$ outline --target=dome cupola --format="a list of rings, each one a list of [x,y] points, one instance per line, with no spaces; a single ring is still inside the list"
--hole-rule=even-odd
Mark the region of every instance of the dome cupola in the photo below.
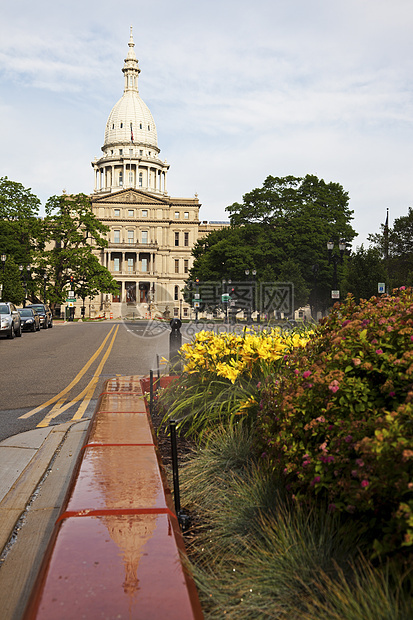
[[[113,192],[128,187],[140,188],[153,193],[161,193],[166,194],[166,175],[169,165],[161,161],[158,156],[160,151],[158,147],[156,126],[152,115],[148,107],[139,95],[138,80],[140,72],[139,64],[134,51],[135,46],[131,28],[128,53],[125,59],[122,71],[124,75],[124,91],[122,96],[112,109],[107,120],[102,150],[105,155],[91,163],[95,170],[95,192]]]

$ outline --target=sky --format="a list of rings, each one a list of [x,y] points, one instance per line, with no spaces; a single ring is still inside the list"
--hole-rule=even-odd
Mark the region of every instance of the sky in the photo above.
[[[0,174],[31,189],[44,205],[49,197],[63,192],[92,194],[95,181],[91,162],[101,154],[107,117],[123,93],[124,78],[121,71],[127,52],[131,25],[140,68],[139,91],[156,120],[160,157],[170,164],[167,186],[171,197],[192,197],[196,192],[201,203],[200,220],[228,220],[225,208],[262,183],[268,175],[301,177],[311,173],[328,182],[340,183],[349,195],[349,208],[354,211],[353,226],[359,235],[352,246],[367,245],[368,234],[380,232],[389,208],[389,223],[406,214],[413,203],[413,5],[411,0],[167,0],[123,0],[119,5],[110,0],[73,0],[63,3],[47,0],[8,2],[2,0],[0,27]]]

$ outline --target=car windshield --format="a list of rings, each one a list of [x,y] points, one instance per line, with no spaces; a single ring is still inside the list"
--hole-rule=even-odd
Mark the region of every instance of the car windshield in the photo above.
[[[38,312],[44,312],[44,307],[42,306],[32,306],[32,308],[36,310]]]
[[[33,315],[33,311],[32,310],[28,308],[23,308],[25,309],[19,309],[19,312],[21,316],[31,316]]]
[[[10,314],[10,310],[8,306],[5,304],[0,304],[0,314]]]

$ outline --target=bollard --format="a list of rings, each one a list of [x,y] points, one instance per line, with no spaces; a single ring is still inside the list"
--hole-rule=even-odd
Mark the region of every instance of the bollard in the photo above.
[[[171,448],[173,479],[174,499],[175,511],[182,531],[187,531],[190,526],[190,517],[181,510],[179,482],[178,459],[177,451],[176,430],[176,421],[171,419],[170,424]]]
[[[182,323],[180,319],[175,318],[170,321],[171,330],[170,337],[170,350],[169,354],[170,368],[170,374],[177,374],[182,371],[181,363],[181,359],[179,355],[179,350],[182,344],[182,335],[180,330]]]
[[[152,418],[154,409],[154,398],[153,379],[153,370],[150,370],[150,401],[149,405],[150,413],[151,418]]]

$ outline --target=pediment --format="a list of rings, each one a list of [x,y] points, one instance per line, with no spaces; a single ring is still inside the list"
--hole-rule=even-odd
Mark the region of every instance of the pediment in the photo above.
[[[100,197],[92,196],[92,202],[95,204],[137,204],[168,205],[171,203],[164,198],[158,197],[146,192],[132,188],[129,188]]]

